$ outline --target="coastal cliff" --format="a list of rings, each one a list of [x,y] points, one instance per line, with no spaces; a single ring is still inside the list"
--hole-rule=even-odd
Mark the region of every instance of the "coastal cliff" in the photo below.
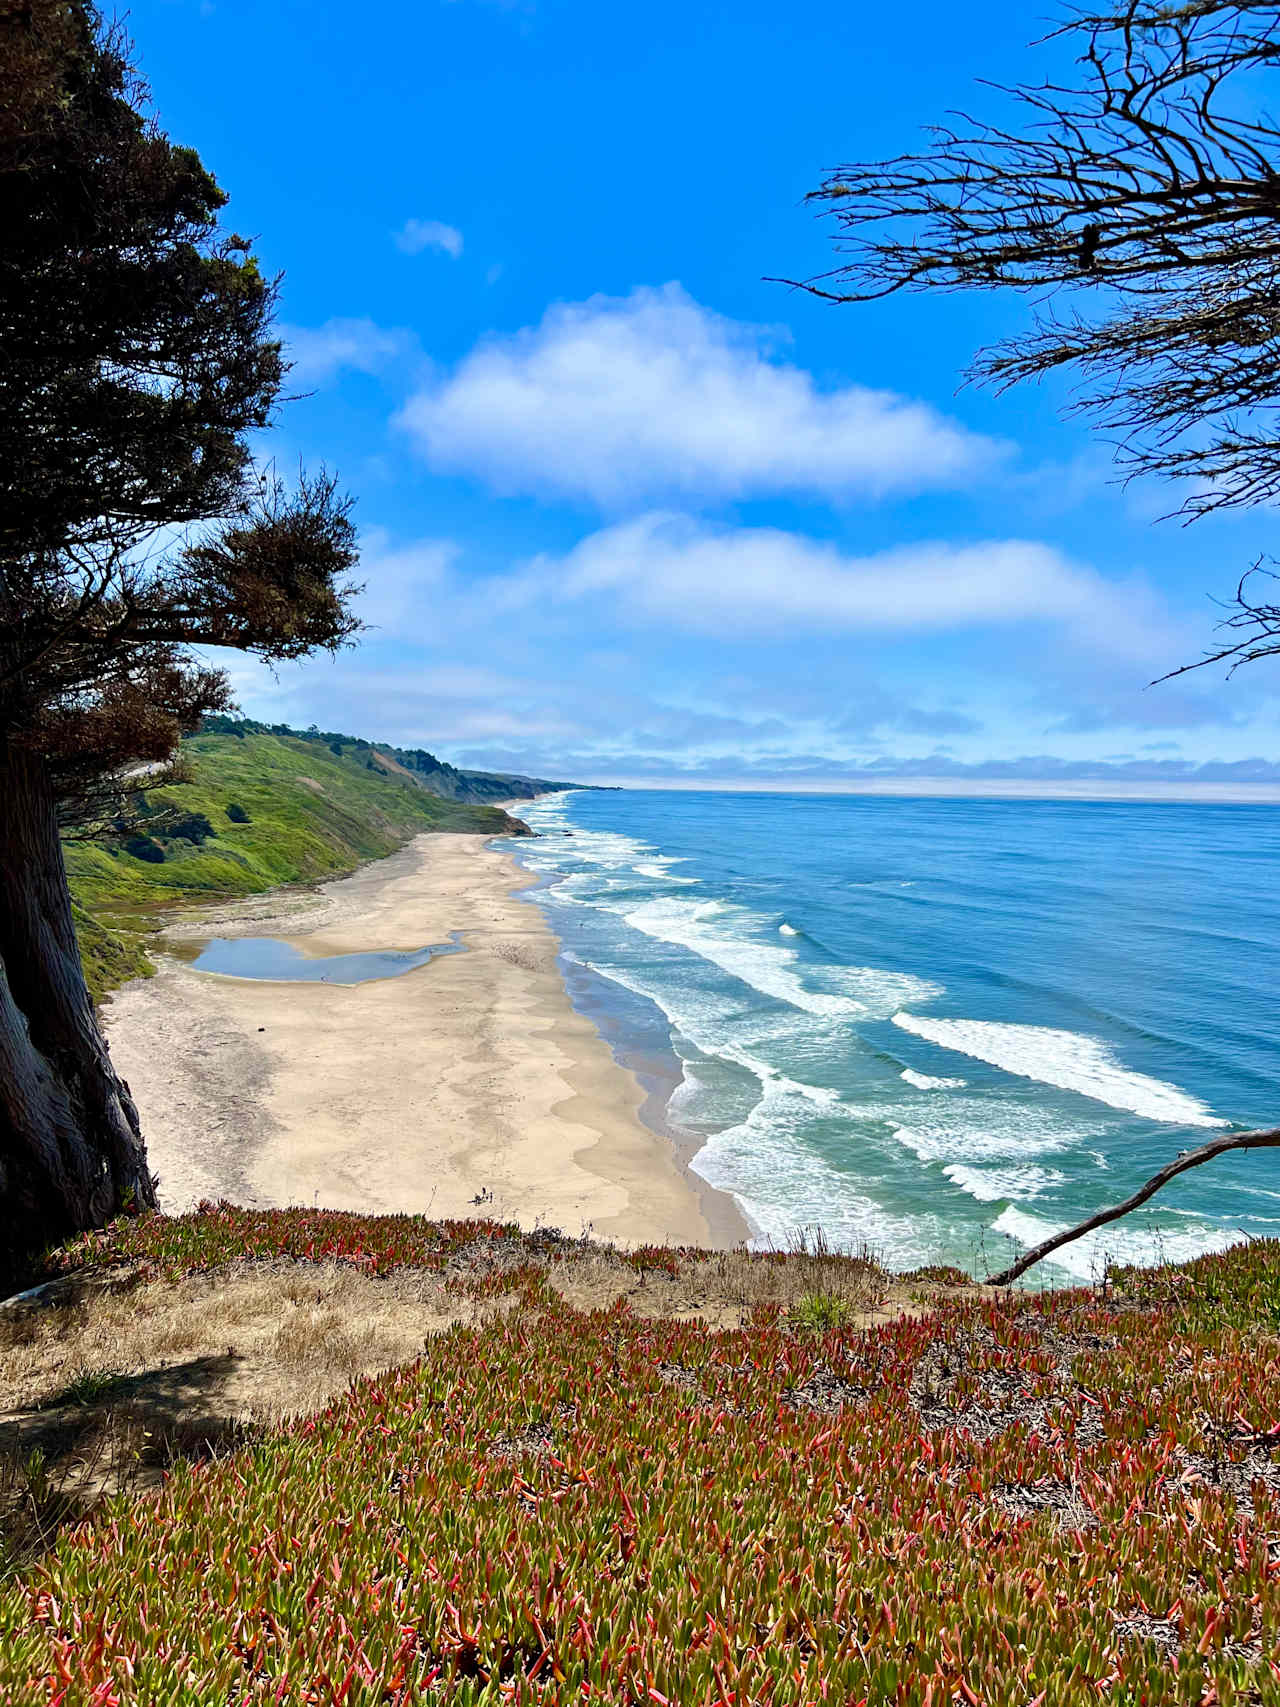
[[[259,734],[326,747],[339,756],[354,756],[369,767],[402,777],[441,799],[470,804],[490,804],[514,800],[531,800],[547,793],[589,785],[533,777],[518,773],[493,773],[456,767],[423,748],[406,748],[333,731],[322,731],[314,726],[302,731],[283,724],[266,724],[247,719],[213,716],[204,719],[202,734],[224,734],[240,739]]]
[[[316,882],[350,873],[362,862],[391,854],[414,836],[428,831],[517,836],[533,834],[524,823],[492,802],[532,797],[563,785],[533,779],[460,772],[421,753],[436,769],[410,770],[391,748],[368,740],[218,717],[182,744],[182,759],[189,780],[139,789],[117,818],[68,840],[64,849],[86,975],[95,1001],[129,978],[149,973],[146,942],[162,920],[184,902],[250,895],[288,884]]]

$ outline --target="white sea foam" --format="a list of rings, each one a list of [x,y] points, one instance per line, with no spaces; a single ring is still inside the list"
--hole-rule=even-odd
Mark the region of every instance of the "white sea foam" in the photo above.
[[[558,850],[559,858],[567,853],[573,858],[606,870],[635,870],[640,862],[653,855],[654,851],[650,845],[619,833],[592,831],[575,831],[571,840],[582,845]]]
[[[1233,1242],[1233,1234],[1225,1228],[1202,1224],[1175,1231],[1109,1226],[1088,1234],[1045,1259],[1045,1263],[1084,1281],[1101,1277],[1108,1263],[1148,1265],[1164,1262],[1185,1262],[1201,1254],[1226,1248]],[[1005,1209],[993,1224],[993,1231],[1007,1235],[1024,1248],[1031,1248],[1064,1229],[1063,1224],[1052,1223],[1012,1206]]]
[[[628,878],[639,876],[655,881],[683,885],[697,884],[698,878],[674,872],[671,867],[685,862],[684,856],[662,855],[652,844],[619,832],[586,829],[573,825],[564,811],[528,812],[525,820],[541,832],[540,843],[524,844],[520,850],[522,861],[536,869],[545,871],[560,870],[567,862],[582,869],[575,873],[589,884],[605,872],[626,873]]]
[[[699,880],[695,877],[675,873],[668,868],[677,861],[673,859],[658,858],[653,860],[643,860],[636,863],[633,867],[637,874],[659,881],[665,881],[684,885],[696,884]]]
[[[850,1177],[836,1171],[804,1144],[803,1134],[813,1111],[805,1088],[777,1074],[764,1083],[764,1094],[744,1121],[712,1136],[694,1158],[691,1167],[711,1184],[732,1194],[753,1226],[755,1244],[790,1249],[807,1232],[820,1226],[834,1247],[852,1250],[867,1245],[890,1266],[909,1267],[928,1260],[938,1247],[939,1227],[933,1217],[895,1216],[858,1189]]]
[[[978,1021],[940,1019],[898,1012],[892,1022],[911,1033],[944,1047],[990,1063],[1011,1074],[1055,1086],[1156,1121],[1204,1127],[1222,1126],[1228,1123],[1215,1117],[1202,1101],[1175,1086],[1122,1067],[1107,1044],[1090,1037],[1046,1027]]]
[[[957,1163],[946,1165],[943,1172],[954,1184],[979,1202],[993,1202],[1008,1200],[1016,1203],[1034,1198],[1060,1184],[1065,1177],[1059,1170],[1028,1165],[999,1168],[979,1168]]]
[[[654,1002],[676,1026],[682,1036],[705,1056],[718,1058],[742,1069],[758,1081],[762,1096],[772,1090],[803,1099],[812,1106],[832,1110],[842,1103],[840,1093],[828,1087],[812,1084],[781,1073],[753,1051],[751,1044],[756,1041],[756,1029],[739,1014],[731,1015],[697,998],[696,993],[685,991],[681,1000],[641,974],[603,963],[590,963],[594,971],[629,990]],[[685,1063],[688,1088],[674,1096],[668,1111],[675,1116],[695,1102],[696,1069]],[[766,1035],[773,1041],[779,1041],[777,1027],[770,1028]],[[729,1035],[730,1024],[738,1035]]]
[[[924,1162],[968,1164],[1007,1160],[1020,1161],[1032,1157],[1075,1149],[1083,1140],[1096,1136],[1096,1128],[1082,1126],[1052,1111],[972,1095],[961,1098],[930,1098],[908,1113],[903,1105],[864,1105],[860,1112],[867,1118],[884,1120],[893,1126],[895,1139]]]
[[[799,934],[796,929],[787,922],[784,922],[778,926],[779,934],[790,937],[794,937]]]
[[[811,980],[838,985],[838,991],[818,989],[802,980],[797,951],[760,939],[753,932],[763,923],[744,909],[732,909],[721,903],[699,903],[672,898],[655,898],[623,913],[626,924],[652,938],[680,946],[708,961],[765,995],[819,1017],[835,1019],[887,1018],[902,1004],[932,999],[941,992],[923,979],[876,968],[848,967],[804,967]]]
[[[539,839],[522,843],[519,850],[522,861],[539,869],[558,869],[565,861],[599,870],[634,870],[640,861],[654,861],[664,859],[651,844],[620,832],[583,828],[573,823],[559,803],[564,797],[551,797],[554,804],[539,804],[524,815],[527,823],[540,832]]]
[[[911,1069],[904,1069],[900,1075],[903,1080],[919,1090],[944,1090],[965,1088],[967,1080],[956,1077],[933,1077],[916,1072]]]

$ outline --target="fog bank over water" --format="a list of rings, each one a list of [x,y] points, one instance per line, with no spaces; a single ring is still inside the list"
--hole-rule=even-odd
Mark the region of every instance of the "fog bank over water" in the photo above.
[[[675,778],[583,776],[582,780],[596,785],[648,791],[713,792],[924,798],[1161,802],[1268,805],[1280,803],[1280,779],[1274,782],[1178,781],[1091,778],[1055,780],[1035,778],[895,776],[849,778],[808,778],[746,779],[738,777],[683,779]]]

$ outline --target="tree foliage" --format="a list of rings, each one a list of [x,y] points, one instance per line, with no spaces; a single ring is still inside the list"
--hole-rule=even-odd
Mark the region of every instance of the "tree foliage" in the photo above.
[[[342,643],[357,626],[349,605],[355,548],[348,503],[330,476],[304,477],[294,493],[255,466],[250,435],[270,424],[285,366],[271,330],[277,284],[263,275],[247,241],[218,224],[226,197],[194,152],[172,142],[151,118],[123,38],[87,4],[35,1],[0,13],[0,60],[5,66],[0,114],[0,360],[0,736],[44,759],[59,797],[75,812],[104,778],[131,761],[164,759],[204,712],[227,704],[226,678],[190,653],[192,645],[230,646],[275,660]]]
[[[1280,370],[1280,133],[1259,111],[1260,73],[1280,63],[1280,8],[1271,0],[1124,0],[1115,11],[1079,11],[1046,45],[1074,48],[1079,77],[1069,84],[1051,79],[1006,90],[1022,120],[1006,126],[960,115],[932,129],[925,151],[834,170],[812,196],[838,226],[839,266],[806,287],[839,302],[864,301],[905,290],[1014,289],[1035,297],[1031,329],[978,353],[972,375],[1000,388],[1067,368],[1079,375],[1078,405],[1119,441],[1128,471],[1189,482],[1185,516],[1272,501],[1280,495],[1280,423],[1275,419]]]
[[[180,735],[229,702],[227,678],[198,649],[227,646],[272,661],[342,644],[359,626],[351,610],[356,549],[349,504],[330,475],[302,476],[294,492],[255,465],[253,435],[271,424],[285,366],[271,326],[277,291],[243,238],[219,225],[225,196],[193,150],[172,143],[153,119],[120,30],[107,26],[89,0],[32,0],[0,7],[0,802],[0,1271],[71,1232],[156,1202],[136,1107],[112,1065],[84,983],[58,823],[111,822],[131,788],[165,779]],[[145,834],[125,844],[142,861],[164,862],[165,847]]]

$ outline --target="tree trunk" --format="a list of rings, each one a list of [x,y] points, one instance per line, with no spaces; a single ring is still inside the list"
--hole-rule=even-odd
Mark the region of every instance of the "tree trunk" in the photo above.
[[[136,1110],[126,1085],[116,1076],[87,991],[79,958],[50,779],[41,759],[15,750],[0,753],[0,1266],[17,1270],[26,1259],[77,1232],[101,1225],[120,1212],[154,1206],[155,1198]]]

